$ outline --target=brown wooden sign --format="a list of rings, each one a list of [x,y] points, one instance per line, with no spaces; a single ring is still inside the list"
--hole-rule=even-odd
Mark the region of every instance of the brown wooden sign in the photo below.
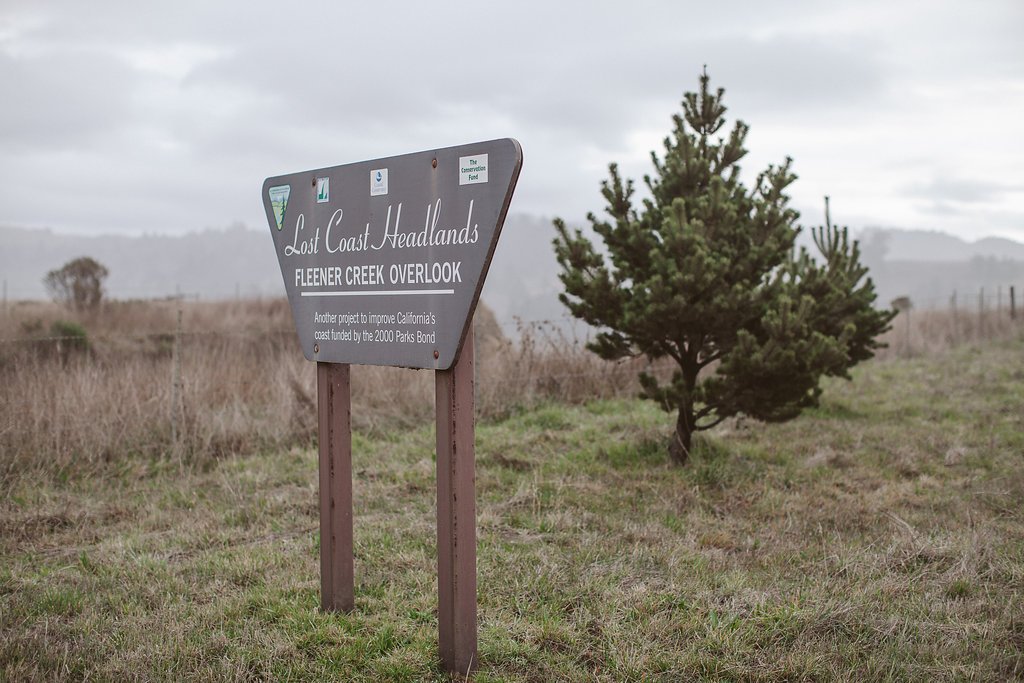
[[[438,618],[440,658],[447,671],[464,674],[477,666],[474,408],[474,349],[471,321],[523,161],[519,142],[502,139],[274,177],[264,181],[263,200],[303,353],[317,364],[320,508],[321,608],[326,611],[349,611],[355,608],[354,590],[350,363],[435,368],[437,464]]]
[[[267,178],[263,188],[263,202],[303,351],[307,359],[326,362],[446,369],[451,366],[466,334],[523,163],[520,145],[513,139],[500,139]]]

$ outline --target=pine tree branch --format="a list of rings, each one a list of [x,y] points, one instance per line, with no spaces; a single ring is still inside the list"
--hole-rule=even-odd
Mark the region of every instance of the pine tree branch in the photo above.
[[[698,366],[702,368],[706,367],[712,363],[718,360],[722,357],[722,353],[720,351],[716,351],[712,353],[704,356],[698,361]]]
[[[672,358],[677,364],[681,365],[682,361],[682,356],[680,353],[677,343],[675,344],[665,344],[663,347],[665,354]]]
[[[717,418],[709,424],[701,425],[695,425],[694,430],[697,431],[704,431],[712,428],[716,426],[726,420],[730,416],[724,415]]]

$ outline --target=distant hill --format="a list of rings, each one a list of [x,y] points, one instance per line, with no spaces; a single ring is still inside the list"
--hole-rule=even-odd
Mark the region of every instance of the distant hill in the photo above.
[[[279,267],[266,231],[235,225],[225,229],[196,232],[178,236],[72,236],[51,231],[0,227],[0,280],[6,280],[9,299],[38,299],[47,297],[41,281],[47,272],[79,256],[92,256],[109,268],[108,295],[120,299],[165,297],[178,294],[205,299],[229,299],[238,297],[278,297],[284,294]],[[944,233],[872,228],[857,235],[883,306],[897,296],[909,295],[917,308],[944,307],[955,289],[964,301],[975,298],[982,287],[993,297],[1013,283],[1024,300],[1024,243],[992,237],[969,242]],[[506,331],[514,330],[516,317],[525,321],[552,320],[565,329],[569,323],[565,309],[557,298],[561,286],[557,278],[558,268],[551,244],[555,231],[547,218],[518,214],[508,216],[482,296]]]
[[[550,219],[519,214],[507,219],[481,296],[495,311],[501,321],[507,325],[515,318],[528,321],[564,318],[568,313],[557,297],[562,285],[557,278],[558,268],[552,245],[555,232]]]
[[[977,258],[988,258],[1024,261],[1024,243],[1004,238],[988,237],[971,242],[952,235],[935,231],[917,231],[888,228],[870,227],[860,233],[858,237],[866,254],[880,252],[885,260],[896,261],[941,262],[962,262]]]
[[[876,285],[880,305],[886,305],[897,296],[909,296],[915,308],[947,308],[955,292],[960,305],[977,305],[978,296],[984,296],[988,307],[994,306],[1001,300],[1004,306],[1009,304],[1008,290],[1011,285],[1016,287],[1019,303],[1024,297],[1024,244],[1005,238],[990,237],[971,242],[941,232],[870,228],[859,235],[864,260]]]
[[[6,280],[9,299],[42,299],[48,296],[41,282],[46,273],[79,256],[92,256],[111,271],[106,284],[108,295],[116,299],[157,298],[179,294],[206,299],[230,299],[236,297],[284,297],[281,273],[270,239],[264,230],[253,230],[237,225],[221,230],[209,230],[177,236],[159,235],[131,236],[77,236],[42,230],[0,226],[0,280]],[[529,320],[565,315],[557,298],[557,267],[551,246],[554,231],[549,220],[525,215],[512,215],[506,220],[483,296],[506,328],[516,316]]]
[[[209,230],[177,236],[157,235],[133,236],[76,236],[41,230],[0,227],[0,277],[8,282],[9,297],[13,299],[39,299],[47,296],[41,281],[46,273],[77,257],[90,255],[111,271],[106,284],[109,295],[117,299],[157,298],[180,293],[205,299],[222,299],[240,296],[283,296],[282,278],[267,234],[236,225],[222,230]]]

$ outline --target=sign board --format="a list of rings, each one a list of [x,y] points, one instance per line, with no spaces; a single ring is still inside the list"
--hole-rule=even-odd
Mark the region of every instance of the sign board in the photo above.
[[[522,152],[518,141],[506,138],[272,177],[263,182],[263,202],[305,358],[319,362],[449,369],[456,359],[471,321],[522,165]]]

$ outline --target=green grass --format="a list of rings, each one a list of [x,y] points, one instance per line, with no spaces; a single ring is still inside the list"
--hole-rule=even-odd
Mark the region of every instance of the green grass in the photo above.
[[[552,405],[477,427],[477,460],[480,681],[705,680],[1005,680],[1024,677],[1024,362],[1024,343],[1013,342],[905,361],[866,364],[850,382],[829,382],[819,408],[786,425],[728,422],[699,442],[690,467],[671,467],[664,450],[672,419],[647,402],[596,402],[580,407]],[[314,451],[295,450],[219,460],[200,471],[135,458],[97,478],[17,482],[0,500],[0,679],[197,680],[446,680],[437,658],[433,434],[426,424],[415,431],[355,436],[356,610],[346,615],[319,613],[317,461]]]

